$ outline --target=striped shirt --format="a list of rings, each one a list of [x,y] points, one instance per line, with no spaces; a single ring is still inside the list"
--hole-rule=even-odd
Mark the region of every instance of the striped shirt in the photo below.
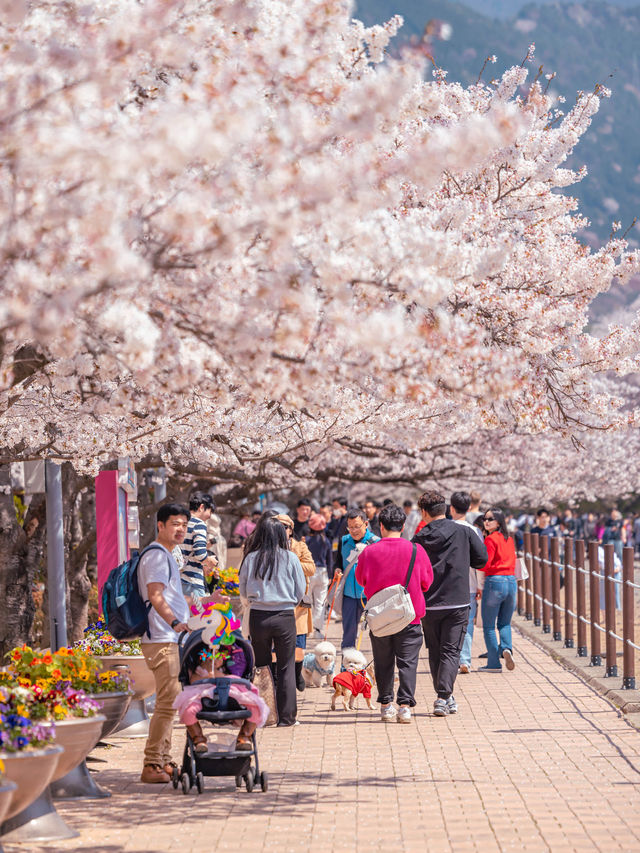
[[[188,524],[186,537],[181,547],[184,563],[180,570],[182,582],[192,585],[193,591],[199,596],[206,596],[207,592],[202,565],[207,556],[207,541],[208,535],[206,523],[195,516],[191,516]]]

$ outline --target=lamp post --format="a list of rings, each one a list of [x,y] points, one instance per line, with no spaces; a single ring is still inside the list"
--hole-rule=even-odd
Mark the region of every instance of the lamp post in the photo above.
[[[66,585],[64,549],[63,511],[61,466],[50,460],[45,460],[46,519],[47,529],[47,564],[50,630],[50,645],[53,652],[67,644],[66,593]]]

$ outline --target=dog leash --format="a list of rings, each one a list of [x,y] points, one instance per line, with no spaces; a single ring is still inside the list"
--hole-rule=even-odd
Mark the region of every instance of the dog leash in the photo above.
[[[335,587],[328,615],[325,626],[325,630],[323,640],[326,641],[330,622],[333,610],[336,595],[339,582],[338,578],[334,575],[328,590],[327,593],[327,598],[332,588]]]

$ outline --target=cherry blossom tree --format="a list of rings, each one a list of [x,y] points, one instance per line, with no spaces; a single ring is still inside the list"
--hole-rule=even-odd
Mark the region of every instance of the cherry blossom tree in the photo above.
[[[608,377],[638,370],[638,320],[596,336],[588,333],[588,308],[597,294],[639,272],[640,258],[615,236],[595,253],[575,236],[584,223],[565,189],[583,176],[564,166],[607,91],[584,92],[563,116],[538,81],[527,83],[528,62],[490,83],[464,88],[436,70],[434,78],[416,46],[393,59],[385,51],[401,20],[365,29],[344,0],[221,0],[214,2],[107,0],[83,4],[4,1],[1,6],[4,85],[0,91],[2,274],[0,382],[3,460],[50,455],[91,473],[119,454],[189,472],[205,472],[221,484],[253,483],[256,488],[352,478],[388,482],[448,482],[458,478],[498,480],[502,468],[519,469],[530,436],[554,434],[551,445],[583,442],[590,431],[634,426],[636,416]],[[477,438],[488,434],[499,448],[490,464]],[[576,465],[567,460],[566,489]]]

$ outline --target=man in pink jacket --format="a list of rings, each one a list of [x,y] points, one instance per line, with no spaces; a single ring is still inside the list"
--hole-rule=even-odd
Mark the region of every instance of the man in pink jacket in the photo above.
[[[415,706],[415,694],[418,661],[423,638],[420,622],[425,613],[424,593],[429,589],[433,579],[433,573],[430,561],[425,550],[400,537],[407,516],[400,507],[390,504],[382,508],[379,517],[382,540],[368,546],[359,557],[355,575],[356,579],[364,588],[364,595],[368,599],[380,590],[398,584],[405,584],[414,548],[416,557],[408,588],[415,612],[415,620],[397,634],[381,637],[370,634],[378,692],[378,700],[381,704],[381,719],[386,722],[396,720],[403,723],[411,723],[411,708]],[[393,703],[394,670],[398,665],[399,685],[397,696],[398,710]]]

